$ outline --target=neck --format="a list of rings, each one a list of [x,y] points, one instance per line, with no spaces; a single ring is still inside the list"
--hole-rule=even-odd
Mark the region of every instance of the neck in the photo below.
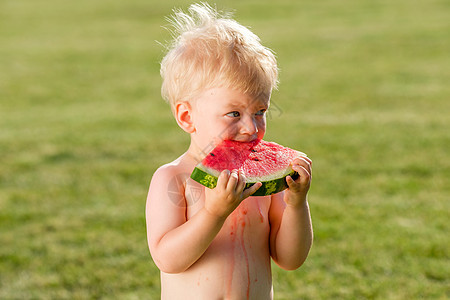
[[[203,149],[200,147],[191,139],[191,142],[186,154],[189,158],[196,161],[196,163],[200,163],[204,158],[212,149]]]

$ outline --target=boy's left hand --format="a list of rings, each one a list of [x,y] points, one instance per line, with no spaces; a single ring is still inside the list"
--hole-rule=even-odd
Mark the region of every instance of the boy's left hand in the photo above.
[[[307,194],[309,190],[311,181],[312,167],[311,168],[312,161],[308,157],[304,156],[300,156],[292,161],[291,165],[293,170],[299,174],[298,178],[295,180],[290,176],[286,176],[286,181],[288,185],[287,197],[285,197],[285,200],[288,205],[297,206],[305,202]]]

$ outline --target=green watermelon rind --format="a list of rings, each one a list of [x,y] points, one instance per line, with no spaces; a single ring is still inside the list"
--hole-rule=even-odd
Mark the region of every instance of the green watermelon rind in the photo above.
[[[262,186],[251,196],[265,196],[277,193],[282,191],[288,187],[286,180],[286,176],[291,176],[296,177],[297,172],[291,170],[289,173],[289,171],[281,177],[276,179],[266,181],[262,181]],[[208,188],[212,189],[216,187],[217,183],[218,177],[212,175],[198,167],[195,167],[190,177],[197,182],[198,182]],[[247,182],[244,189],[247,189],[257,182]]]

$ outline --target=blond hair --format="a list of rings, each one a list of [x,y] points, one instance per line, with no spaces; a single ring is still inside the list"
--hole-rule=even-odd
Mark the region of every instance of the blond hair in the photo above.
[[[259,38],[247,28],[232,19],[230,14],[223,14],[205,3],[191,5],[189,9],[190,15],[175,9],[172,19],[168,19],[174,28],[174,39],[168,48],[168,52],[161,62],[161,74],[163,81],[161,90],[163,98],[173,106],[177,101],[191,101],[197,93],[210,88],[221,87],[232,88],[254,97],[270,97],[273,88],[277,87],[278,70],[275,56],[271,50],[261,45]]]

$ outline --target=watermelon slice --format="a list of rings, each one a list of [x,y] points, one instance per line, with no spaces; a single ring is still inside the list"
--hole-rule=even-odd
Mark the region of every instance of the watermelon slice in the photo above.
[[[252,196],[262,196],[269,195],[280,192],[288,187],[285,179],[287,175],[297,178],[298,174],[291,168],[290,164],[295,157],[302,156],[306,156],[304,153],[285,147],[273,142],[269,142],[262,140],[257,140],[250,142],[241,142],[226,140],[217,146],[196,166],[191,175],[192,179],[209,188],[213,188],[216,186],[219,174],[226,169],[230,170],[237,169],[242,170],[247,179],[246,188],[250,187],[257,182],[262,182],[262,186]]]

